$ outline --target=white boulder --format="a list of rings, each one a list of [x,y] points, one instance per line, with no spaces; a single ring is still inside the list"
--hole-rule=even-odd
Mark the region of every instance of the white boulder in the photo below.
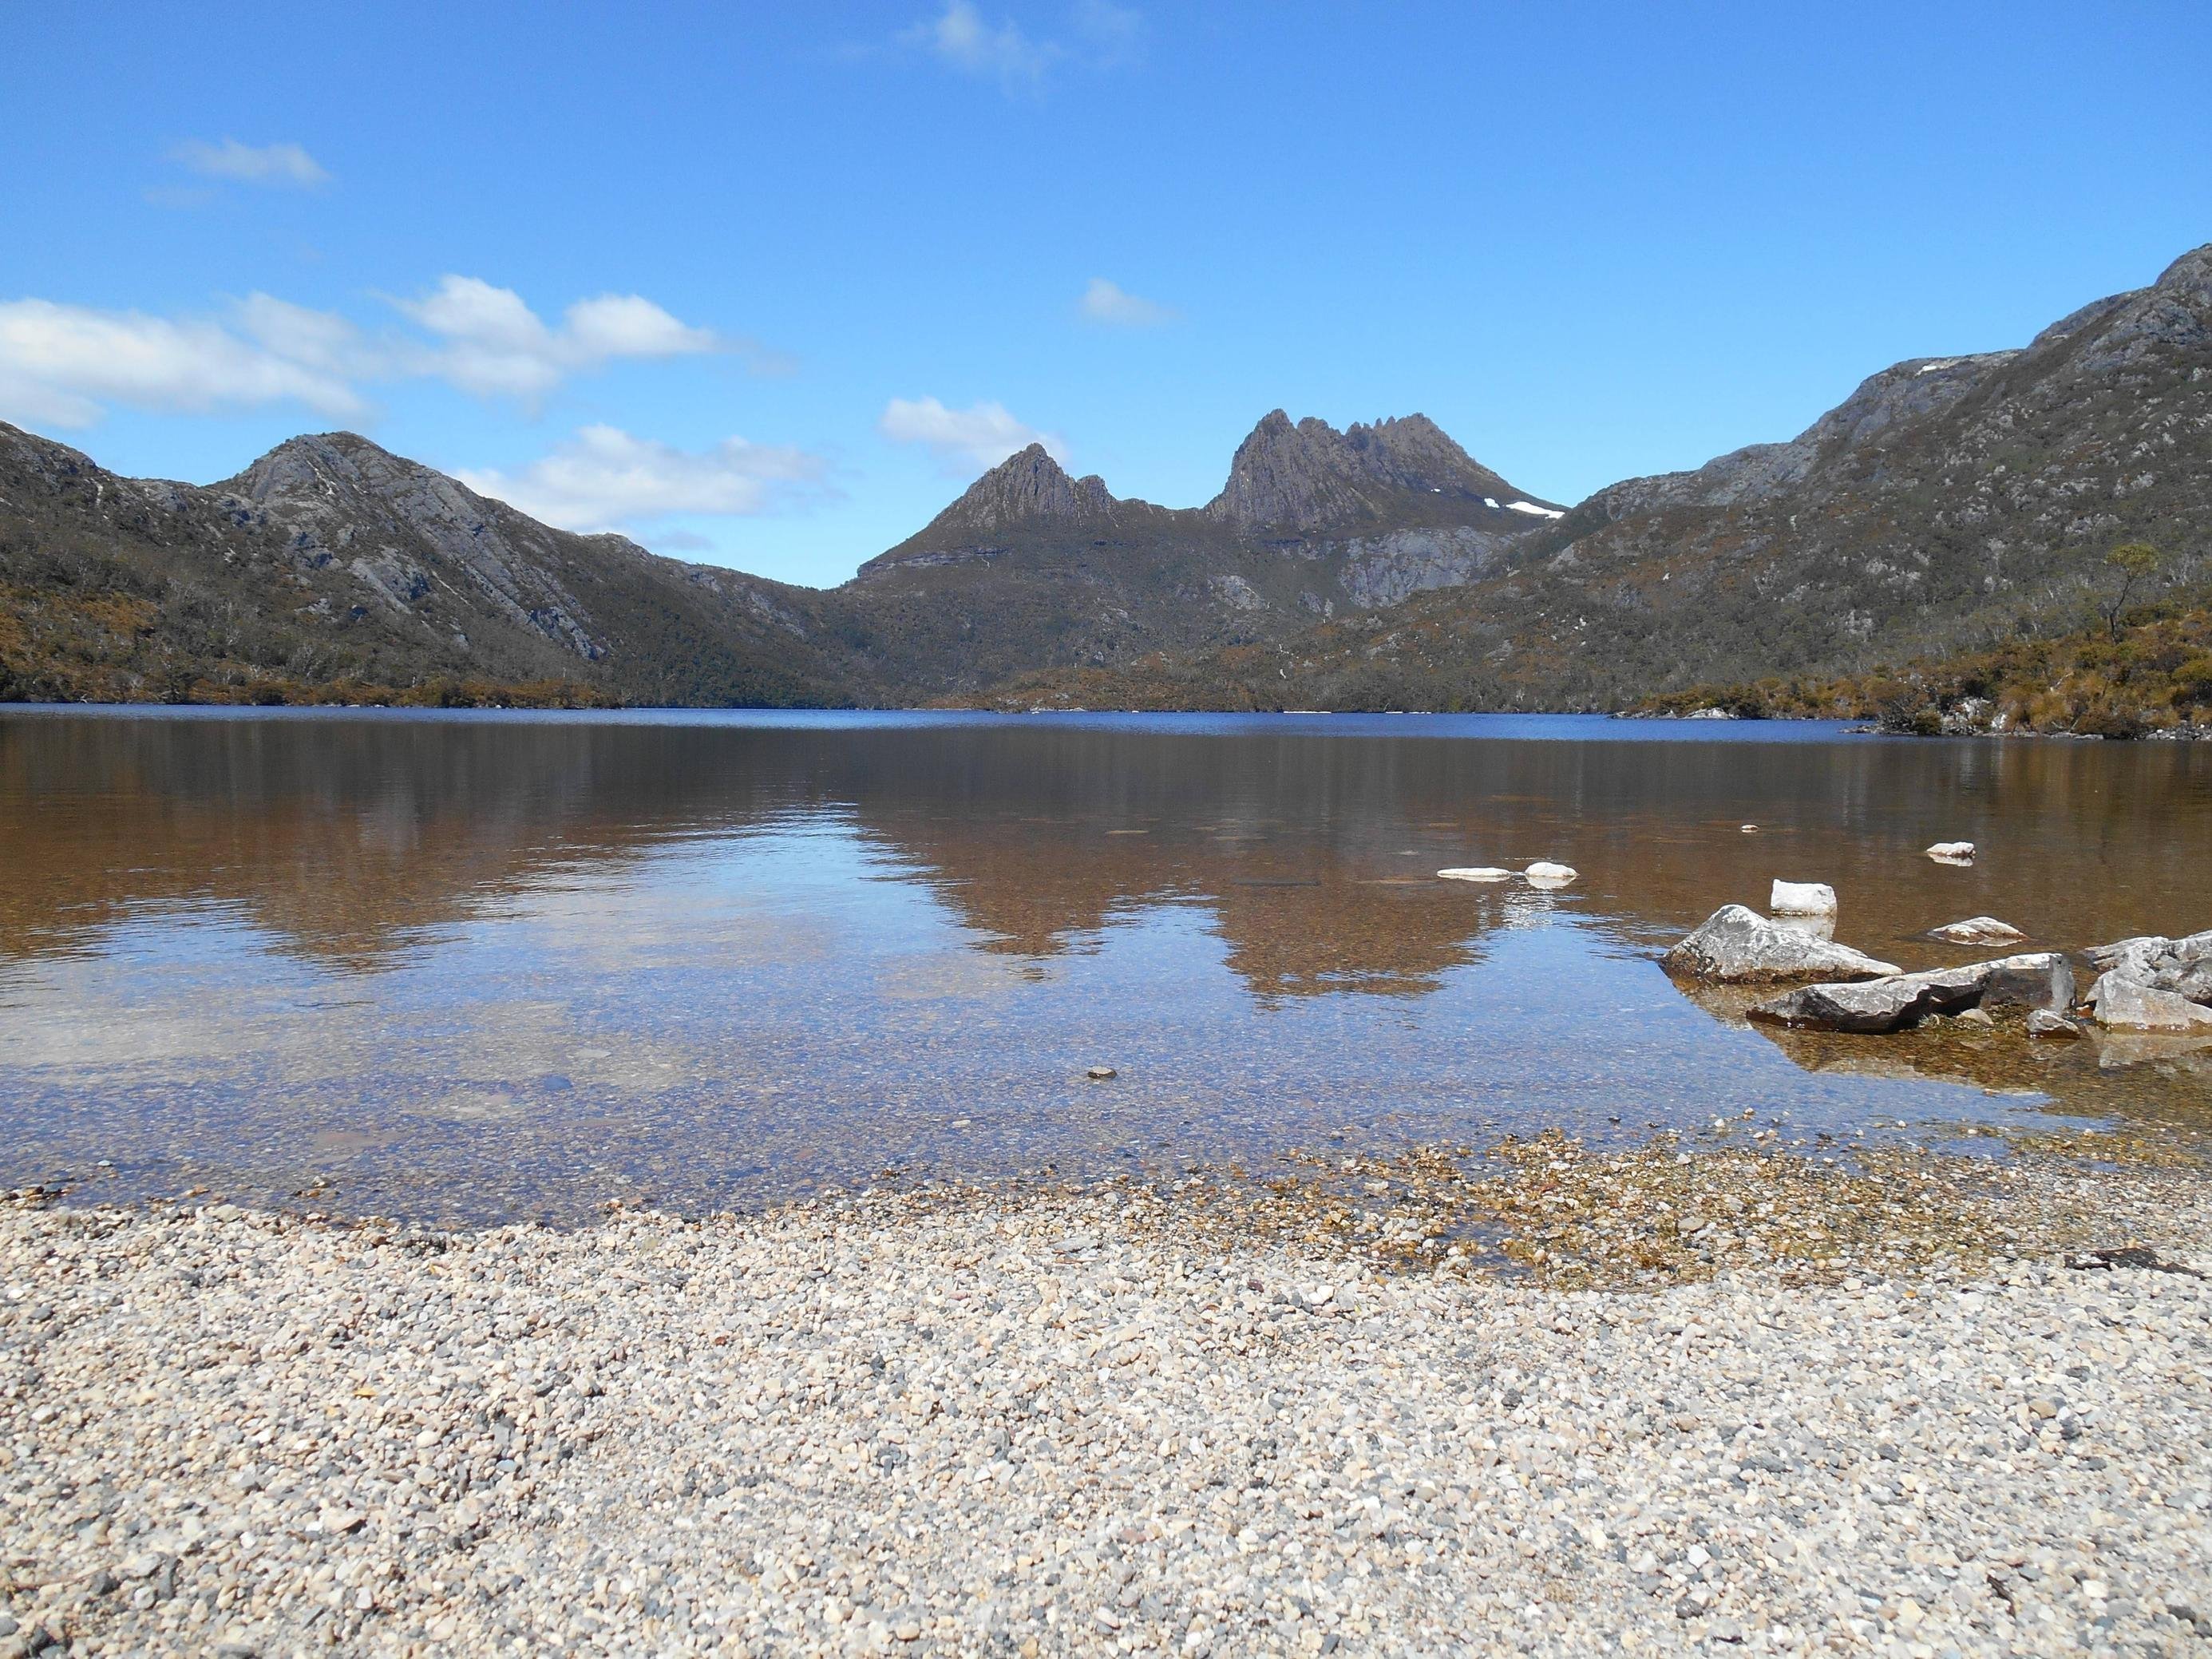
[[[1790,923],[1759,915],[1746,906],[1726,905],[1669,951],[1662,960],[1664,969],[1675,977],[1723,983],[1774,983],[1808,980],[1863,980],[1897,974],[1899,969]]]
[[[1540,860],[1527,866],[1522,874],[1532,884],[1540,887],[1562,887],[1577,879],[1578,872],[1571,866],[1555,862]]]
[[[1776,879],[1771,886],[1770,911],[1776,915],[1814,916],[1834,916],[1838,908],[1833,887],[1826,884],[1791,882]]]
[[[2122,1030],[2197,1034],[2212,1033],[2212,1010],[2175,993],[2160,989],[2118,971],[2108,971],[2097,981],[2088,1000],[2100,1024]]]
[[[1510,870],[1491,866],[1469,866],[1441,869],[1435,873],[1441,879],[1486,883],[1510,880],[1513,873]]]
[[[1976,855],[1976,846],[1972,842],[1939,842],[1926,848],[1926,856],[1938,862],[1950,864],[1967,864],[1972,862]]]

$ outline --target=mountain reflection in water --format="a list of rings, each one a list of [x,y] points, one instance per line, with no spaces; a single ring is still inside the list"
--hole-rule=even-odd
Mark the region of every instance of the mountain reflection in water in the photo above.
[[[1982,1089],[2035,1090],[2085,1111],[2195,1113],[2203,1084],[2197,1067],[1944,1049],[1931,1034],[1881,1049],[1762,1036],[1675,994],[1649,957],[1725,901],[1762,904],[1771,878],[1829,881],[1843,897],[1839,938],[1912,968],[1972,956],[1922,937],[1935,924],[1989,913],[2057,946],[2212,923],[2212,757],[2184,745],[1887,741],[1810,728],[1701,728],[1568,719],[1003,719],[898,716],[332,717],[25,712],[0,717],[0,1104],[16,1129],[0,1181],[113,1164],[107,1182],[158,1191],[191,1174],[263,1192],[331,1176],[342,1203],[437,1214],[567,1213],[611,1190],[647,1189],[680,1202],[757,1201],[897,1165],[910,1172],[1095,1171],[1272,1154],[1302,1139],[1457,1139],[1559,1126],[1601,1139],[1747,1109],[1819,1127],[1996,1112]],[[1570,862],[1583,878],[1561,893],[1437,882],[1444,865]],[[1936,866],[1920,850],[1939,838],[1980,843],[1973,867]],[[1124,1073],[1103,1090],[1079,1079],[1098,1060]]]

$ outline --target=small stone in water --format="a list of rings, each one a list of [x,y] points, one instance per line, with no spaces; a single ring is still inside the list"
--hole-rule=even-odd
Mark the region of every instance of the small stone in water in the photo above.
[[[1117,1070],[1110,1066],[1095,1065],[1088,1068],[1085,1075],[1091,1080],[1107,1080],[1118,1077]]]

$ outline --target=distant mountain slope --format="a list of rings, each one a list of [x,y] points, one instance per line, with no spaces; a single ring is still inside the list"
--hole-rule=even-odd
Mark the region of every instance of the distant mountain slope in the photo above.
[[[1097,477],[1073,479],[1036,445],[994,468],[921,532],[869,562],[848,588],[875,677],[916,695],[959,695],[1029,669],[1106,667],[1156,651],[1186,653],[1281,638],[1320,618],[1389,605],[1425,589],[1467,580],[1500,562],[1559,513],[1480,465],[1422,415],[1338,431],[1315,418],[1292,423],[1279,410],[1267,416],[1237,450],[1224,490],[1203,508],[1172,509],[1113,496]]]
[[[2112,578],[2102,559],[2116,543],[2147,540],[2167,555],[2163,582],[2188,592],[2212,574],[2212,246],[2178,259],[2152,287],[2092,303],[2014,351],[1906,362],[1876,374],[1793,441],[1735,451],[1692,472],[1629,480],[1598,493],[1464,583],[1413,596],[1393,611],[1332,618],[1268,646],[1146,659],[1119,673],[1027,676],[1005,689],[1000,702],[1080,701],[1142,706],[1607,708],[1679,688],[1781,674],[1851,675],[1878,665],[1989,648],[2014,636],[2078,628]]]
[[[0,424],[0,665],[15,694],[131,700],[230,695],[258,688],[313,686],[348,678],[381,687],[470,676],[504,683],[566,681],[631,702],[804,703],[849,699],[842,652],[821,645],[813,595],[728,571],[659,559],[618,536],[577,536],[552,529],[347,433],[289,440],[235,477],[209,488],[119,477],[62,446]]]
[[[295,439],[210,489],[116,477],[64,447],[0,425],[0,698],[273,696],[337,683],[408,687],[447,678],[562,682],[634,703],[791,704],[984,701],[1182,707],[1612,708],[1685,688],[1783,675],[1844,677],[2079,628],[2108,576],[2103,556],[2119,541],[2148,540],[2168,554],[2164,589],[2185,597],[2212,574],[2212,246],[2182,257],[2152,287],[2087,305],[2017,350],[1906,362],[1875,375],[1793,441],[1739,450],[1693,471],[1623,481],[1568,510],[1513,487],[1419,414],[1338,429],[1272,411],[1238,447],[1218,496],[1186,510],[1115,497],[1097,477],[1073,477],[1036,445],[990,470],[927,526],[826,592],[656,557],[622,538],[561,532],[351,434]]]
[[[629,702],[687,704],[896,703],[976,690],[1028,668],[1117,664],[1151,650],[1192,651],[1278,637],[1316,617],[1377,605],[1487,569],[1556,514],[1474,461],[1424,416],[1337,431],[1314,419],[1292,424],[1277,411],[1240,447],[1223,494],[1204,508],[1176,511],[1114,497],[1097,477],[1073,479],[1037,446],[989,471],[917,536],[880,556],[843,588],[821,592],[654,556],[622,538],[556,532],[430,469],[347,433],[289,440],[234,477],[207,488],[117,477],[63,446],[0,425],[0,695],[127,699],[287,695],[339,681],[402,688],[441,678],[569,683]]]

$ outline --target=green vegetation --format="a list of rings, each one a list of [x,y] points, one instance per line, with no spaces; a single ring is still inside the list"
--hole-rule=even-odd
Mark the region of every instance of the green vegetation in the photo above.
[[[82,702],[279,706],[311,704],[443,708],[609,708],[623,701],[606,690],[556,677],[505,682],[478,675],[428,673],[398,680],[377,674],[352,653],[305,648],[298,637],[240,620],[118,560],[40,559],[37,582],[21,580],[0,549],[0,702]]]
[[[2118,613],[2099,605],[2100,625],[2057,638],[2017,640],[1987,652],[1839,678],[1770,678],[1735,685],[1702,686],[1643,701],[1633,713],[1681,715],[1711,708],[1743,718],[1839,718],[1876,721],[1887,730],[1929,735],[1948,732],[2015,731],[2129,738],[2180,729],[2212,730],[2212,609],[2172,601]]]

